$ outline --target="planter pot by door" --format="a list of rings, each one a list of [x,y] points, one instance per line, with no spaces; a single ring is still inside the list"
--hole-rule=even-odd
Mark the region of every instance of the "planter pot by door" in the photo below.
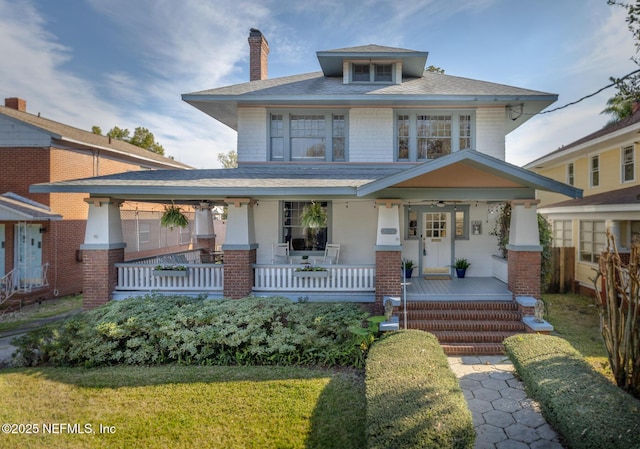
[[[410,279],[412,276],[412,274],[413,268],[409,268],[405,269],[405,277],[406,279]]]
[[[464,278],[466,273],[466,269],[462,269],[456,268],[456,273],[458,278]]]

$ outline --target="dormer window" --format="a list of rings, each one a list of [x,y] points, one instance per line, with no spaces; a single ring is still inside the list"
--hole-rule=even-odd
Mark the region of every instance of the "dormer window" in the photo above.
[[[394,68],[395,64],[391,63],[352,63],[351,76],[351,82],[356,83],[394,83]]]

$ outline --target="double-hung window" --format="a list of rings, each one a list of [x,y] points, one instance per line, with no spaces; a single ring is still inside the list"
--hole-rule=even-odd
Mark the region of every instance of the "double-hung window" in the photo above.
[[[346,147],[347,117],[346,113],[340,111],[328,112],[306,112],[292,113],[276,112],[270,113],[269,124],[270,160],[275,161],[296,161],[319,162],[346,161]]]
[[[622,182],[627,182],[634,181],[635,177],[634,160],[634,146],[627,146],[622,149]]]
[[[395,123],[396,147],[396,159],[400,161],[423,161],[435,159],[456,151],[473,148],[474,144],[474,114],[466,112],[445,113],[441,112],[407,112],[399,111],[396,115]]]
[[[606,228],[605,221],[596,221],[584,220],[580,222],[580,262],[598,263],[600,256],[606,245]]]
[[[572,162],[567,165],[567,182],[568,184],[573,186],[575,181],[574,172],[574,163]]]
[[[590,187],[599,187],[599,157],[600,156],[596,155],[591,157],[590,162]]]
[[[572,225],[572,220],[554,220],[552,224],[553,232],[553,247],[569,247],[573,246]]]

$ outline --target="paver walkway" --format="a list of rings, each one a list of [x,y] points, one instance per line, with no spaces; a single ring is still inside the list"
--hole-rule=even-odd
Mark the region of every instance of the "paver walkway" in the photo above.
[[[474,357],[466,356],[464,357],[449,357],[449,364],[458,378],[465,397],[472,414],[476,435],[475,449],[563,449],[557,434],[541,414],[538,404],[527,396],[523,384],[515,375],[515,369],[506,356],[484,356]]]

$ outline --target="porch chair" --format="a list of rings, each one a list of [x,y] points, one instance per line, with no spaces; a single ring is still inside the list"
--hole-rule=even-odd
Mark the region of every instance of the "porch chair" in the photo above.
[[[322,259],[322,263],[329,264],[339,264],[340,244],[326,244],[325,251],[324,255]]]
[[[286,243],[274,243],[272,247],[273,256],[272,261],[273,264],[289,264],[289,242]]]

